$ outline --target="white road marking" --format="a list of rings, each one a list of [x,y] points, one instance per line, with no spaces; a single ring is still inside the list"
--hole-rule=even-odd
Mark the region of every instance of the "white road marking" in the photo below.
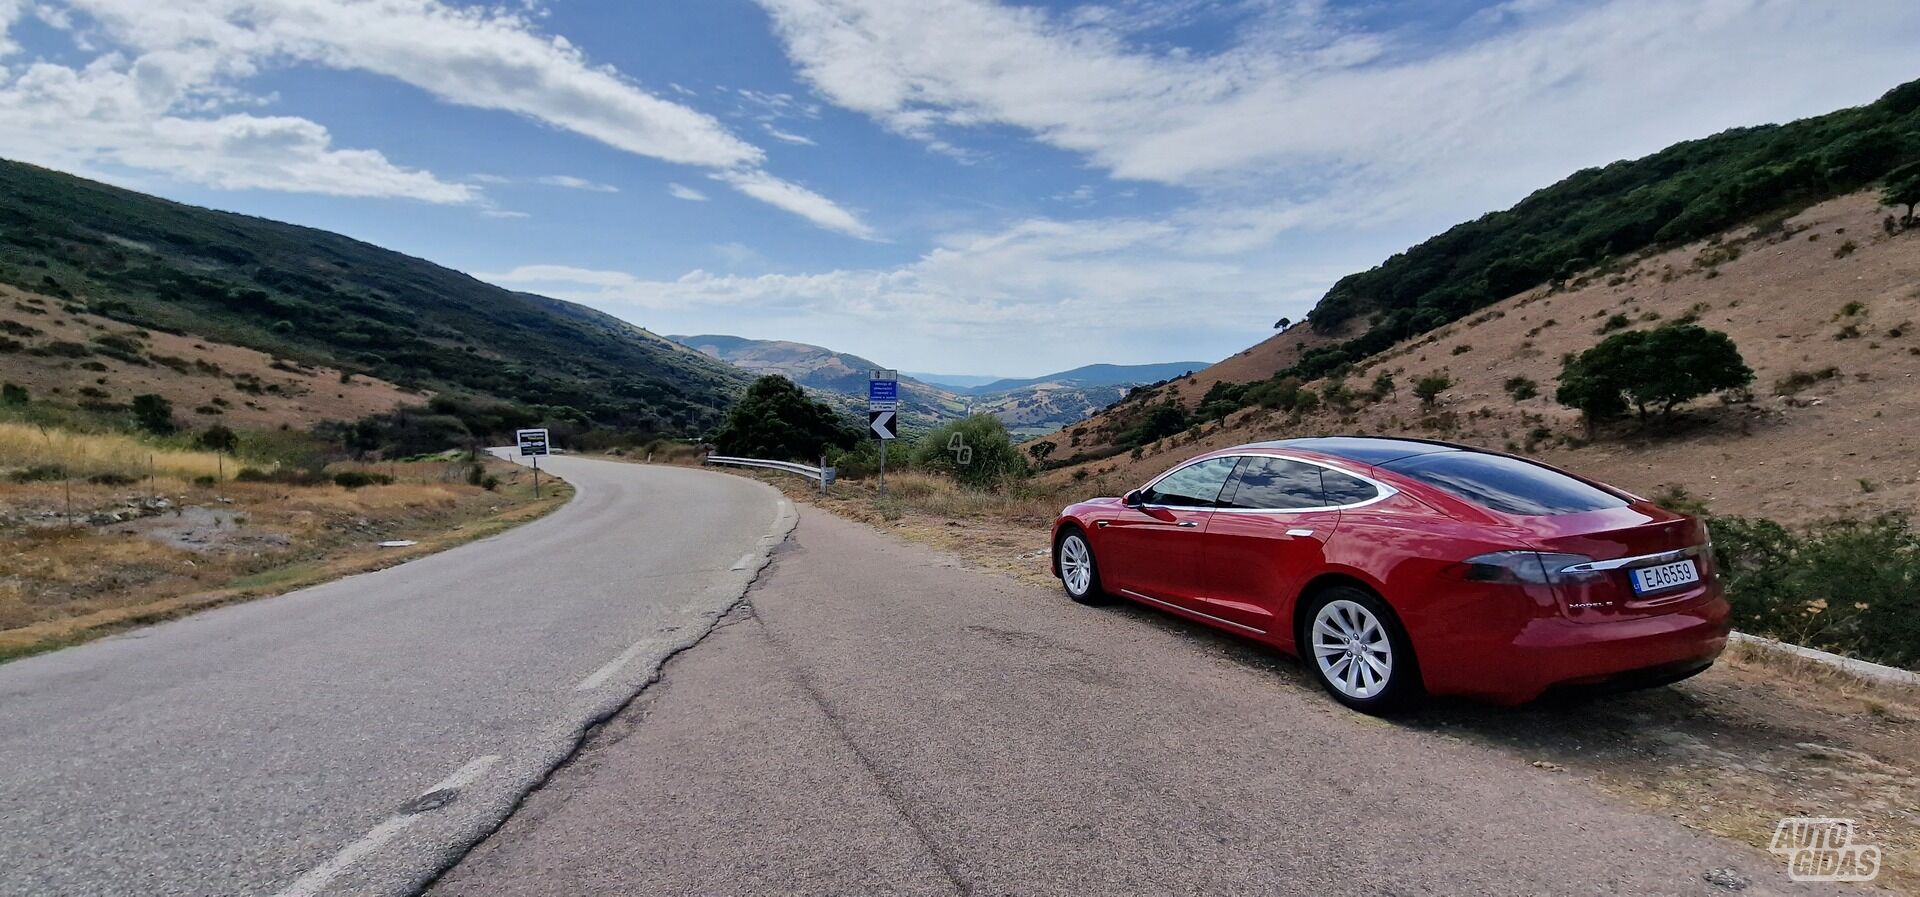
[[[336,877],[367,855],[375,851],[414,824],[420,817],[416,815],[395,815],[385,820],[360,838],[344,847],[328,860],[308,871],[287,888],[279,892],[275,897],[311,897],[322,892]],[[502,758],[497,755],[485,755],[474,759],[421,794],[462,787],[476,780]]]
[[[642,649],[648,644],[646,639],[632,645],[611,661],[601,667],[576,685],[575,691],[588,691],[600,686],[641,653]]]

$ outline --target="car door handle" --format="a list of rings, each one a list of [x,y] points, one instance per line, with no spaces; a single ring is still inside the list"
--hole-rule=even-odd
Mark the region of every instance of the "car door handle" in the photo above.
[[[1285,531],[1288,537],[1308,537],[1312,536],[1314,531],[1312,529],[1296,528]]]
[[[1187,521],[1181,521],[1176,525],[1183,528],[1190,528],[1198,526],[1197,522]]]
[[[1110,525],[1110,521],[1104,520],[1100,520],[1095,523],[1098,528],[1106,528]]]

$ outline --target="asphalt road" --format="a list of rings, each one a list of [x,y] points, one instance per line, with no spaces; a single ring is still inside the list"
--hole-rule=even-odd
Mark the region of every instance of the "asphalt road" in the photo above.
[[[260,601],[225,608],[0,667],[0,895],[409,895],[501,821],[519,799],[577,747],[588,724],[606,718],[643,688],[666,658],[699,640],[740,596],[795,517],[790,503],[764,484],[712,472],[556,457],[542,463],[579,489],[567,507],[519,529],[404,565]]]
[[[1096,895],[1731,894],[1706,873],[1755,893],[1832,893],[1789,882],[1773,857],[1613,802],[1564,774],[1534,767],[1515,753],[1355,715],[1315,691],[1293,664],[1244,642],[1131,605],[1083,608],[1052,591],[961,568],[955,559],[810,509],[742,606],[704,642],[670,661],[660,682],[610,722],[497,832],[436,884],[434,897],[642,895]]]

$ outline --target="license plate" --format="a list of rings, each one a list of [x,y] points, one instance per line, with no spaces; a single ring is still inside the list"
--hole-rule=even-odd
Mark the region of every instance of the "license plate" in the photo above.
[[[1698,582],[1700,577],[1694,560],[1684,560],[1677,562],[1639,569],[1631,571],[1632,585],[1636,593],[1643,594]]]

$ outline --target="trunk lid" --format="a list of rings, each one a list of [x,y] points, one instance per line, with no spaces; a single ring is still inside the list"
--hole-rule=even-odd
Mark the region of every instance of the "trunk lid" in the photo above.
[[[1563,616],[1576,622],[1599,623],[1655,616],[1693,607],[1711,600],[1715,590],[1712,560],[1704,524],[1694,518],[1669,512],[1641,501],[1627,506],[1566,515],[1517,516],[1511,520],[1541,552],[1576,555],[1592,559],[1592,564],[1573,564],[1552,577]],[[1636,591],[1633,571],[1690,561],[1698,581]]]

